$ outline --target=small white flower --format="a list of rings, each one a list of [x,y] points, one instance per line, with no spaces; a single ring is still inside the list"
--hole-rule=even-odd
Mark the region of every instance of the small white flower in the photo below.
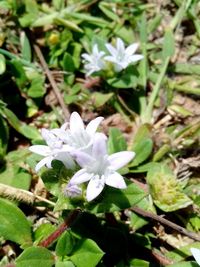
[[[46,129],[41,129],[41,134],[44,140],[46,141],[47,145],[34,145],[29,147],[29,150],[37,154],[44,156],[44,158],[37,164],[35,168],[36,172],[40,170],[43,166],[48,166],[46,167],[51,168],[51,164],[52,160],[58,160],[62,161],[64,165],[68,168],[72,169],[75,167],[75,163],[71,156],[68,152],[69,148],[65,145],[63,145],[63,143],[53,132]]]
[[[67,123],[63,124],[61,128],[52,130],[55,134],[61,141],[67,145],[68,149],[68,151],[81,150],[82,150],[89,153],[91,149],[94,137],[96,133],[96,131],[99,125],[103,119],[103,117],[98,117],[89,122],[89,124],[85,127],[81,117],[80,116],[77,112],[73,112],[70,117],[70,119],[69,123]]]
[[[95,44],[92,49],[92,54],[88,54],[86,53],[82,54],[84,66],[84,68],[86,72],[86,76],[90,76],[93,73],[101,70],[105,68],[105,62],[103,61],[103,57],[105,54],[105,52],[101,51],[98,50],[98,48],[97,44]]]
[[[124,42],[119,38],[117,38],[116,47],[115,47],[108,43],[107,45],[106,43],[106,48],[107,48],[111,55],[105,56],[104,59],[113,63],[114,63],[114,67],[116,72],[119,72],[124,69],[127,68],[128,65],[142,59],[143,57],[143,56],[138,54],[134,54],[137,49],[139,45],[140,44],[134,43],[132,44],[126,48],[125,47]]]
[[[190,249],[193,256],[198,264],[200,265],[200,249],[194,248],[192,248]]]
[[[77,185],[89,181],[87,188],[86,195],[87,200],[90,201],[96,198],[102,191],[105,185],[105,184],[113,187],[122,189],[126,188],[125,182],[122,176],[116,171],[125,165],[132,160],[135,154],[134,152],[124,151],[116,153],[109,155],[107,154],[106,145],[106,139],[104,135],[99,133],[95,137],[92,150],[91,155],[88,154],[82,151],[76,151],[71,154],[75,157],[77,162],[82,168],[71,178],[70,183],[72,185]]]

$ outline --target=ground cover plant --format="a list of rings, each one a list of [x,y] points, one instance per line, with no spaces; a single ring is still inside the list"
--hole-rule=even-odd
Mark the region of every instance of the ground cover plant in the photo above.
[[[155,266],[190,267],[200,266],[200,158],[199,154],[200,128],[200,67],[199,63],[200,51],[200,3],[196,0],[151,1],[131,0],[98,1],[78,0],[63,1],[59,0],[46,1],[26,0],[22,1],[8,0],[0,0],[0,196],[0,266],[15,267],[108,267],[151,267]]]

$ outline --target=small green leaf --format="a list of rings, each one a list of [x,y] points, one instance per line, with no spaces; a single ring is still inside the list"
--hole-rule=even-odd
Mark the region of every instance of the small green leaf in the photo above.
[[[70,261],[66,261],[60,262],[62,261],[57,261],[55,267],[75,267],[75,265]]]
[[[6,61],[5,57],[1,54],[0,55],[0,75],[1,75],[5,72],[6,68]]]
[[[113,93],[109,93],[105,94],[98,92],[94,92],[91,96],[92,102],[95,108],[99,108],[106,104],[106,102],[107,102],[113,97]]]
[[[16,267],[52,267],[54,263],[54,258],[50,251],[48,249],[41,247],[30,247],[23,251],[22,254],[20,254],[16,261]]]
[[[97,245],[93,240],[89,239],[81,239],[76,245],[76,246],[74,249],[73,254],[70,258],[73,263],[74,263],[76,267],[92,267],[97,266],[98,262],[100,261],[104,254],[104,253]]]
[[[68,232],[64,232],[58,240],[56,247],[56,254],[59,256],[64,256],[69,255],[72,251],[75,244],[75,240],[73,236],[70,232],[71,231],[66,231]]]
[[[63,59],[63,65],[64,71],[70,72],[74,72],[75,70],[75,65],[73,59],[73,58],[69,53],[65,53]]]
[[[7,239],[17,243],[21,245],[24,247],[31,245],[32,241],[30,224],[23,213],[16,205],[11,202],[7,200],[3,199],[0,198],[0,222],[1,220],[0,227],[0,235]]]
[[[109,127],[109,131],[108,148],[109,154],[115,153],[120,151],[124,151],[127,150],[127,144],[125,138],[122,133],[118,128],[111,127],[110,129]]]
[[[31,62],[31,56],[32,58],[31,52],[31,48],[30,43],[25,33],[26,32],[21,32],[20,38],[21,48],[22,57],[26,60],[30,62]]]
[[[162,50],[163,56],[164,61],[167,57],[172,57],[174,54],[175,50],[175,46],[174,35],[171,29],[167,29],[164,36],[163,47],[163,52]]]

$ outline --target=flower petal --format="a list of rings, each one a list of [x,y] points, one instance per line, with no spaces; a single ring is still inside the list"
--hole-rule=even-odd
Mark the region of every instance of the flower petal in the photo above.
[[[51,150],[48,146],[44,145],[32,145],[34,146],[30,146],[29,149],[31,152],[44,156],[48,156],[51,152]]]
[[[125,189],[127,187],[123,177],[118,173],[116,172],[113,173],[107,176],[105,183],[110,186],[113,187],[120,189]]]
[[[94,176],[89,182],[87,188],[86,194],[86,198],[88,201],[92,201],[94,199],[101,193],[103,189],[105,184],[104,185],[104,181],[103,181],[98,177],[100,176]]]
[[[111,44],[108,43],[107,45],[106,43],[106,47],[107,49],[113,57],[116,57],[118,53],[116,48],[114,48]]]
[[[134,152],[128,151],[121,151],[123,152],[118,152],[113,154],[108,157],[108,160],[110,164],[112,169],[114,170],[118,170],[119,169],[128,163],[134,158],[135,154]]]
[[[96,133],[93,143],[92,154],[95,159],[97,159],[102,156],[106,155],[107,153],[106,141],[107,139],[105,135],[101,133]]]
[[[60,154],[59,152],[55,158],[56,160],[60,160],[65,166],[66,168],[70,169],[74,169],[75,167],[75,163],[70,154],[66,152],[60,152]]]
[[[102,121],[104,118],[102,117],[98,117],[96,118],[89,122],[89,123],[86,128],[86,132],[91,136],[94,135],[94,134],[96,131],[99,125]]]
[[[200,265],[200,249],[194,248],[192,248],[190,249],[193,256],[198,264]]]
[[[130,56],[134,54],[136,51],[139,45],[138,43],[134,43],[132,44],[126,48],[126,54]]]
[[[70,152],[70,153],[77,162],[81,167],[84,167],[91,164],[92,162],[93,161],[94,161],[93,157],[92,157],[86,153],[85,152],[76,150],[77,151],[74,151]]]
[[[38,162],[35,168],[35,171],[38,172],[41,168],[47,164],[49,165],[50,163],[51,165],[52,157],[45,157],[45,158]]]
[[[116,46],[118,51],[119,52],[125,52],[125,48],[124,43],[121,38],[117,38]]]
[[[77,112],[73,112],[70,117],[70,129],[72,133],[79,131],[85,130],[84,129],[84,125],[82,119],[78,113]]]
[[[143,55],[135,54],[137,55],[130,56],[129,61],[129,63],[138,61],[144,58]]]
[[[82,169],[80,170],[74,174],[74,175],[71,179],[69,183],[71,184],[69,185],[75,185],[83,183],[91,179],[91,177],[93,174],[86,173],[88,172],[84,169]]]

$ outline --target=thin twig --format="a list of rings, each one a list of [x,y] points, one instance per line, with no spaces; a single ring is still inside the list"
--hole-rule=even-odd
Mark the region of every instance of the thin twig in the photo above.
[[[39,46],[38,46],[34,44],[33,46],[36,54],[48,78],[53,90],[58,101],[63,111],[64,118],[65,120],[69,119],[70,115],[68,110],[65,104],[62,96],[52,75],[50,70],[49,70],[48,66],[40,49]]]
[[[76,219],[80,213],[80,210],[76,209],[72,211],[64,222],[51,234],[45,239],[39,243],[39,246],[45,247],[49,247],[60,235],[66,230],[67,230]]]
[[[196,241],[200,241],[200,236],[192,232],[188,231],[184,228],[164,218],[160,216],[144,210],[138,207],[134,207],[129,209],[144,217],[152,219],[171,228],[172,228],[178,232],[186,236],[187,236]]]

